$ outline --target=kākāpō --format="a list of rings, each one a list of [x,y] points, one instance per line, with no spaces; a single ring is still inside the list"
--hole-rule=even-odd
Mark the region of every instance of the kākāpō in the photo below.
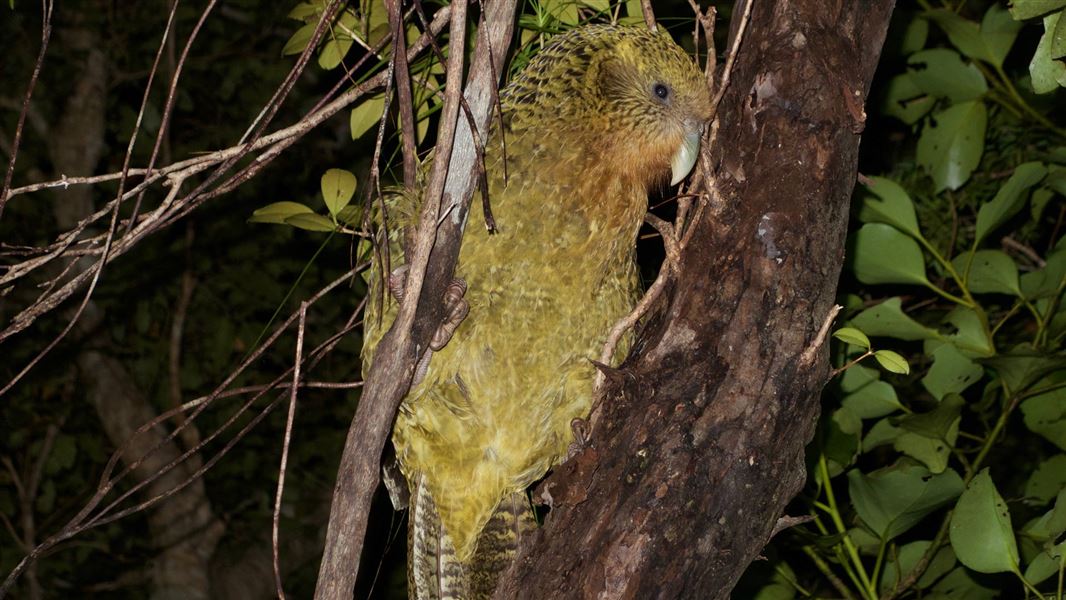
[[[392,436],[398,463],[410,489],[409,596],[420,599],[488,597],[513,555],[518,536],[534,523],[524,490],[564,458],[571,439],[571,420],[589,412],[597,358],[612,326],[633,309],[640,292],[634,240],[647,210],[648,187],[681,181],[694,165],[712,102],[703,73],[663,29],[591,24],[554,37],[501,92],[502,118],[485,142],[487,181],[498,233],[490,236],[475,209],[463,239],[456,272],[466,282],[469,313],[443,348],[436,352],[400,407]],[[374,347],[396,311],[389,295],[372,292],[368,308],[364,369],[368,371]],[[407,190],[407,198],[418,198],[421,190]]]

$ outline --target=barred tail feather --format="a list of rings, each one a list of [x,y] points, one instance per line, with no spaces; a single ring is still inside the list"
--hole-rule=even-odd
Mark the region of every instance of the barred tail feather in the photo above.
[[[514,493],[503,499],[479,536],[477,548],[466,573],[471,600],[487,600],[492,597],[500,576],[507,570],[514,557],[523,535],[529,535],[537,526],[532,508],[524,493]]]
[[[408,537],[408,600],[467,600],[468,596],[463,575],[463,566],[457,558],[453,544],[444,531],[433,499],[421,475],[417,475],[411,483]]]
[[[452,542],[443,529],[432,497],[420,475],[411,482],[408,540],[408,596],[410,600],[487,600],[491,598],[499,578],[513,559],[521,538],[537,527],[534,514],[524,494],[512,494],[502,501],[479,536],[477,549],[468,564],[458,561]]]

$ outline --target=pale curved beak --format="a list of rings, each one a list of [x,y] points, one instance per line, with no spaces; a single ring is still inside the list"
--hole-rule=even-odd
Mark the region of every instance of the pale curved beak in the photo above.
[[[671,165],[671,186],[679,184],[691,172],[699,156],[699,149],[703,131],[703,124],[686,124],[684,137],[680,146],[672,158]]]

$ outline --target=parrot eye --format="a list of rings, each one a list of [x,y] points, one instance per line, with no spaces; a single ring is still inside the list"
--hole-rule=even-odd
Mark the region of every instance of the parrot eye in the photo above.
[[[670,94],[670,90],[668,86],[661,83],[656,83],[653,88],[653,92],[655,96],[662,100],[666,100]]]

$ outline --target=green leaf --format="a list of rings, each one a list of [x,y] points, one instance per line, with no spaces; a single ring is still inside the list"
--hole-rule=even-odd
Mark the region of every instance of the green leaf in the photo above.
[[[1013,20],[1007,10],[994,3],[984,15],[981,25],[962,17],[956,13],[945,9],[934,10],[926,13],[927,18],[934,21],[948,36],[952,44],[968,57],[988,62],[998,67],[1002,65],[1013,44],[1022,25]]]
[[[1039,270],[1024,274],[1020,279],[1021,289],[1027,299],[1033,300],[1048,296],[1056,295],[1059,287],[1066,278],[1066,250],[1055,250],[1047,257],[1045,266]]]
[[[580,20],[577,3],[573,0],[543,0],[541,4],[546,10],[561,22],[567,25],[573,26],[578,24]]]
[[[796,596],[796,590],[791,581],[797,581],[796,575],[787,563],[782,561],[777,563],[769,582],[762,586],[754,596],[746,596],[752,600],[793,600]]]
[[[884,113],[900,120],[909,125],[917,122],[931,110],[936,105],[936,99],[924,93],[918,86],[911,73],[903,73],[892,78],[887,85],[882,106]]]
[[[966,280],[967,289],[972,293],[996,293],[1022,296],[1017,265],[1010,256],[1000,250],[980,250],[975,253],[969,252],[958,255],[952,262],[955,270],[963,277],[969,264],[969,271]]]
[[[1022,402],[1020,407],[1024,416],[1024,422],[1030,430],[1046,438],[1061,449],[1066,450],[1066,386],[1033,396]]]
[[[964,355],[970,357],[989,357],[995,355],[995,347],[984,326],[981,317],[972,309],[960,306],[955,308],[945,317],[944,321],[955,327],[956,332],[945,337]]]
[[[333,168],[326,171],[322,176],[320,182],[321,192],[327,208],[330,214],[335,217],[342,209],[348,205],[356,190],[357,182],[355,175],[346,170]]]
[[[963,17],[956,13],[946,9],[938,9],[926,12],[925,17],[936,23],[948,36],[951,43],[963,53],[971,58],[985,60],[991,62],[988,52],[981,37],[978,24]]]
[[[861,444],[862,452],[868,452],[874,449],[887,444],[893,444],[904,431],[894,425],[892,418],[883,418],[875,423],[869,430],[867,434],[862,440]]]
[[[1031,584],[1036,585],[1057,574],[1063,567],[1064,555],[1066,555],[1066,540],[1060,543],[1042,551],[1032,560],[1026,569],[1024,575],[1025,579]]]
[[[310,40],[316,28],[317,23],[310,23],[298,29],[289,39],[283,47],[282,52],[283,56],[298,54],[302,53]]]
[[[868,223],[854,234],[851,256],[851,267],[858,279],[867,284],[894,283],[906,283],[922,285],[929,285],[925,272],[924,258],[920,248],[914,240],[893,227],[879,223]]]
[[[873,381],[842,398],[842,407],[846,408],[860,418],[865,419],[881,417],[895,412],[903,408],[898,399],[895,389],[887,383],[882,381]]]
[[[983,377],[984,369],[979,365],[962,355],[953,344],[943,344],[933,354],[934,360],[933,364],[926,376],[921,380],[924,387],[938,400],[945,398],[948,394],[958,394]]]
[[[1050,12],[1066,6],[1066,0],[1012,0],[1010,4],[1010,12],[1013,18],[1017,20],[1021,20],[1044,15]]]
[[[1066,61],[1054,59],[1052,48],[1055,44],[1055,35],[1060,18],[1063,13],[1055,13],[1046,16],[1043,20],[1045,31],[1040,40],[1029,65],[1032,88],[1038,94],[1048,93],[1066,85]]]
[[[1064,550],[1066,552],[1066,540],[1056,544],[1066,529],[1066,489],[1059,491],[1053,508],[1042,515],[1026,524],[1021,533],[1021,540],[1025,543],[1026,549],[1022,556],[1030,561],[1024,576],[1032,584],[1038,584],[1055,574],[1063,567]]]
[[[921,232],[916,217],[913,203],[904,189],[898,184],[892,180],[880,177],[871,177],[871,184],[866,187],[873,195],[864,195],[857,217],[865,223],[875,222],[886,223],[916,238],[921,238]]]
[[[310,2],[305,2],[296,5],[287,15],[287,18],[297,20],[304,21],[321,14],[322,7]]]
[[[851,464],[858,451],[862,424],[860,419],[846,408],[841,408],[834,412],[825,424],[823,451],[829,463],[830,477],[834,477],[842,472],[844,468]]]
[[[856,345],[868,350],[870,347],[870,342],[867,336],[861,331],[854,328],[844,327],[833,332],[832,336],[848,344]]]
[[[882,596],[886,596],[898,588],[899,584],[912,572],[932,544],[930,540],[910,542],[900,547],[896,553],[890,553],[888,561],[885,566],[880,584],[880,589]],[[923,574],[916,583],[917,589],[926,589],[955,566],[956,562],[955,556],[949,547],[943,545],[935,554],[928,564]]]
[[[974,100],[953,105],[946,109],[933,115],[924,126],[917,145],[917,161],[933,179],[937,192],[946,189],[956,190],[965,183],[978,164],[983,153],[987,116],[987,110],[983,102]]]
[[[299,214],[313,214],[314,211],[309,207],[303,204],[287,201],[281,201],[256,209],[248,220],[249,223],[261,223],[286,224],[286,219]]]
[[[899,51],[900,54],[905,56],[921,50],[925,45],[928,37],[929,27],[928,20],[920,17],[911,13],[906,13],[908,22],[903,33]],[[896,12],[903,14],[903,11]]]
[[[898,426],[907,431],[930,438],[944,440],[949,440],[952,428],[958,425],[964,401],[958,394],[947,394],[933,411],[924,413],[907,415],[899,419]]]
[[[1028,196],[1027,191],[1045,177],[1047,170],[1040,162],[1030,162],[1018,166],[1007,181],[999,190],[992,200],[982,205],[978,212],[975,231],[975,245],[979,244],[991,231],[999,227],[1017,213],[1023,207]]]
[[[969,568],[982,573],[1019,572],[1019,556],[1008,509],[985,468],[972,479],[956,505],[950,524],[950,540],[956,555],[961,563]]]
[[[930,339],[943,339],[939,332],[934,329],[922,325],[902,312],[900,297],[892,297],[875,306],[865,310],[851,319],[851,323],[871,336],[883,336],[910,341]]]
[[[285,223],[299,229],[318,232],[330,232],[334,231],[335,227],[334,223],[327,218],[321,215],[310,213],[312,214],[297,214],[286,219]]]
[[[900,432],[892,441],[894,449],[920,462],[933,473],[940,473],[946,470],[953,445],[944,441],[905,432]],[[956,436],[958,428],[956,424],[951,436]]]
[[[955,394],[948,394],[934,410],[927,413],[908,415],[898,419],[897,425],[900,431],[893,443],[895,449],[921,462],[933,473],[943,472],[948,467],[948,461],[957,439],[961,418],[962,398]]]
[[[1055,193],[1047,185],[1049,180],[1045,180],[1045,185],[1033,191],[1030,198],[1030,213],[1029,222],[1041,222],[1046,207],[1054,197]]]
[[[875,369],[865,367],[860,364],[846,370],[840,378],[840,387],[843,392],[848,393],[854,392],[879,379],[880,373]]]
[[[1049,354],[1035,350],[1028,344],[1021,344],[1008,351],[986,359],[982,361],[985,365],[994,369],[1006,388],[1009,395],[1022,392],[1047,375],[1055,373],[1066,368],[1066,356]]]
[[[1055,541],[1066,529],[1066,490],[1061,490],[1056,496],[1054,507],[1041,516],[1027,524],[1024,531],[1032,537],[1042,542]]]
[[[880,546],[881,540],[876,536],[871,533],[864,527],[859,526],[848,529],[847,535],[861,552],[867,554],[875,554]],[[834,543],[839,544],[839,539]]]
[[[347,54],[354,42],[346,36],[337,36],[338,37],[326,41],[319,55],[318,62],[319,66],[325,70],[330,70],[338,66]]]
[[[1066,53],[1066,21],[1063,17],[1066,13],[1065,9],[1059,13],[1059,18],[1056,23],[1056,27],[1052,33],[1051,44],[1049,52],[1052,59],[1062,59]],[[1064,85],[1060,79],[1060,85]]]
[[[373,29],[380,26],[388,24],[388,12],[384,0],[373,0],[361,4],[366,12],[365,17],[369,29]]]
[[[899,374],[909,374],[910,370],[909,365],[906,360],[902,356],[895,352],[890,350],[876,350],[873,356],[882,367],[891,372]]]
[[[382,116],[384,109],[384,98],[383,94],[378,94],[362,102],[351,111],[350,124],[351,136],[353,140],[361,136],[378,123]]]
[[[1029,477],[1025,489],[1025,495],[1029,500],[1034,501],[1042,505],[1046,504],[1066,488],[1066,454],[1057,454],[1039,464]]]
[[[908,70],[918,88],[924,92],[935,97],[949,99],[953,104],[981,98],[989,89],[983,75],[975,65],[963,62],[958,53],[951,50],[939,48],[919,51],[908,58]]]
[[[900,464],[865,475],[856,469],[848,471],[849,494],[860,518],[881,539],[890,540],[910,529],[930,513],[947,504],[961,493],[963,486],[961,478],[952,470],[934,476],[926,468],[916,465]]]
[[[367,21],[367,29],[373,29],[383,26],[388,26],[389,20],[389,13],[388,8],[385,4],[384,0],[374,0],[367,2],[360,2],[366,12],[364,16]]]
[[[381,23],[383,24],[371,27],[366,37],[366,43],[370,45],[374,45],[382,41],[391,31],[390,26],[386,23]],[[391,44],[388,44],[384,47],[387,49],[391,47]]]
[[[1000,597],[1001,590],[997,587],[993,588],[986,587],[977,582],[967,569],[960,566],[950,572],[933,586],[931,594],[923,596],[923,600],[992,600]]]
[[[351,227],[358,228],[362,226],[363,222],[363,207],[358,205],[353,205],[349,204],[349,205],[340,210],[336,216],[337,220]]]
[[[626,14],[630,19],[643,21],[643,13],[640,1],[638,0],[625,0],[625,10]]]
[[[325,70],[333,69],[341,63],[353,45],[355,37],[361,29],[361,24],[351,9],[345,9],[326,32],[323,38],[324,42],[318,57],[318,65]]]
[[[993,3],[986,12],[982,20],[980,32],[981,38],[990,58],[989,62],[1000,67],[1013,46],[1022,25],[1014,20],[1007,9],[998,3]]]
[[[1062,196],[1066,196],[1066,168],[1055,165],[1051,165],[1049,168],[1049,173],[1044,185],[1053,190]]]

